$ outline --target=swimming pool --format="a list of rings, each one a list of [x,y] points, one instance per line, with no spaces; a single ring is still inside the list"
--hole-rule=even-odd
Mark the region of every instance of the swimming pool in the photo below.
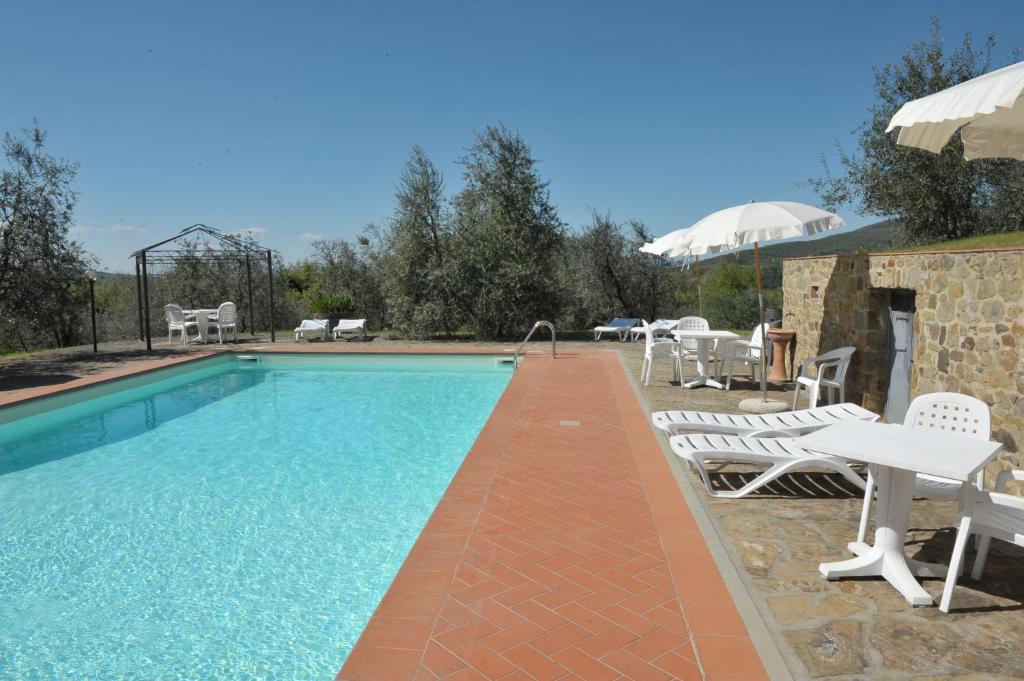
[[[225,356],[149,376],[0,412],[0,675],[29,678],[334,678],[510,379],[512,370],[492,357],[263,355],[253,362]]]

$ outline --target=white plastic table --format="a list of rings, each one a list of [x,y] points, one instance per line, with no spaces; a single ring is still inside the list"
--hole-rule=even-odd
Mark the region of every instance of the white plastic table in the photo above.
[[[968,485],[977,472],[999,452],[1001,444],[940,430],[914,429],[900,425],[862,422],[841,422],[797,439],[797,444],[809,450],[877,465],[876,527],[873,547],[849,560],[819,564],[819,573],[826,578],[882,576],[913,606],[931,605],[934,601],[914,577],[943,577],[946,573],[932,565],[908,559],[904,552],[905,538],[914,488],[915,474],[919,472],[959,480]]]
[[[197,340],[203,343],[208,343],[208,317],[213,314],[217,313],[219,309],[204,309],[182,310],[186,317],[194,316],[197,326],[198,336],[192,340]]]
[[[682,384],[686,389],[706,385],[720,389],[724,388],[723,384],[713,378],[710,374],[710,358],[714,342],[718,340],[735,340],[739,338],[737,334],[727,331],[712,330],[708,331],[690,330],[672,330],[672,334],[677,340],[688,339],[693,339],[697,341],[697,365],[698,377],[692,381]]]

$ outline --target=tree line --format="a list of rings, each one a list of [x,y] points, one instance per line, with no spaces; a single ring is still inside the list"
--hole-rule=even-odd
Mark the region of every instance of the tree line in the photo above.
[[[480,339],[515,338],[537,319],[555,319],[560,329],[585,329],[616,315],[652,319],[700,312],[716,327],[744,329],[756,324],[753,268],[719,257],[706,270],[700,299],[694,273],[637,250],[652,235],[640,219],[621,220],[595,210],[588,224],[571,229],[560,217],[529,146],[517,132],[495,125],[478,132],[459,163],[461,184],[449,195],[444,176],[422,149],[414,146],[397,182],[393,214],[351,240],[314,241],[312,256],[295,263],[276,260],[272,282],[262,268],[254,268],[256,302],[251,316],[242,309],[242,325],[267,330],[266,304],[267,288],[274,288],[279,328],[313,315],[366,317],[371,327],[414,339],[467,334]],[[875,98],[852,151],[838,150],[843,173],[808,180],[829,208],[851,205],[860,213],[896,218],[902,226],[902,243],[938,241],[988,232],[1019,230],[1024,222],[1024,164],[1012,160],[964,161],[958,134],[939,155],[895,145],[896,133],[885,133],[886,123],[902,103],[977,76],[991,68],[994,37],[975,48],[969,35],[951,50],[945,49],[936,22],[928,39],[911,44],[900,61],[875,69]],[[85,272],[95,261],[70,234],[77,195],[72,187],[78,165],[46,153],[46,134],[37,124],[19,136],[5,134],[2,147],[8,167],[0,173],[0,352],[83,343],[88,338]],[[171,301],[196,304],[231,299],[246,303],[236,264],[187,258],[152,277],[153,328],[162,329],[162,304]],[[101,340],[127,339],[138,335],[136,292],[130,277],[104,277],[96,285]],[[778,274],[769,270],[768,305],[781,306]]]

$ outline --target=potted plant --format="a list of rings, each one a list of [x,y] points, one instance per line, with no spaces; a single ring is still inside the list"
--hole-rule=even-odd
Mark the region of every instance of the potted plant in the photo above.
[[[350,296],[345,293],[335,293],[322,296],[312,301],[310,307],[315,319],[325,319],[329,321],[328,331],[334,328],[340,319],[351,318],[354,308],[354,303]]]

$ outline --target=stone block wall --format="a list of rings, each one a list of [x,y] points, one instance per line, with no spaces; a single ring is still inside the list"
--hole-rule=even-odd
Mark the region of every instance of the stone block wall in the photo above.
[[[911,397],[940,390],[974,395],[991,406],[994,437],[1005,444],[1002,460],[1005,466],[1022,467],[1019,451],[1024,441],[1024,249],[1011,250],[867,254],[785,259],[783,269],[783,327],[795,329],[797,362],[847,344],[858,347],[847,380],[847,399],[879,412],[883,409],[888,379],[888,307],[891,291],[912,293],[915,302],[913,367],[911,374]]]

